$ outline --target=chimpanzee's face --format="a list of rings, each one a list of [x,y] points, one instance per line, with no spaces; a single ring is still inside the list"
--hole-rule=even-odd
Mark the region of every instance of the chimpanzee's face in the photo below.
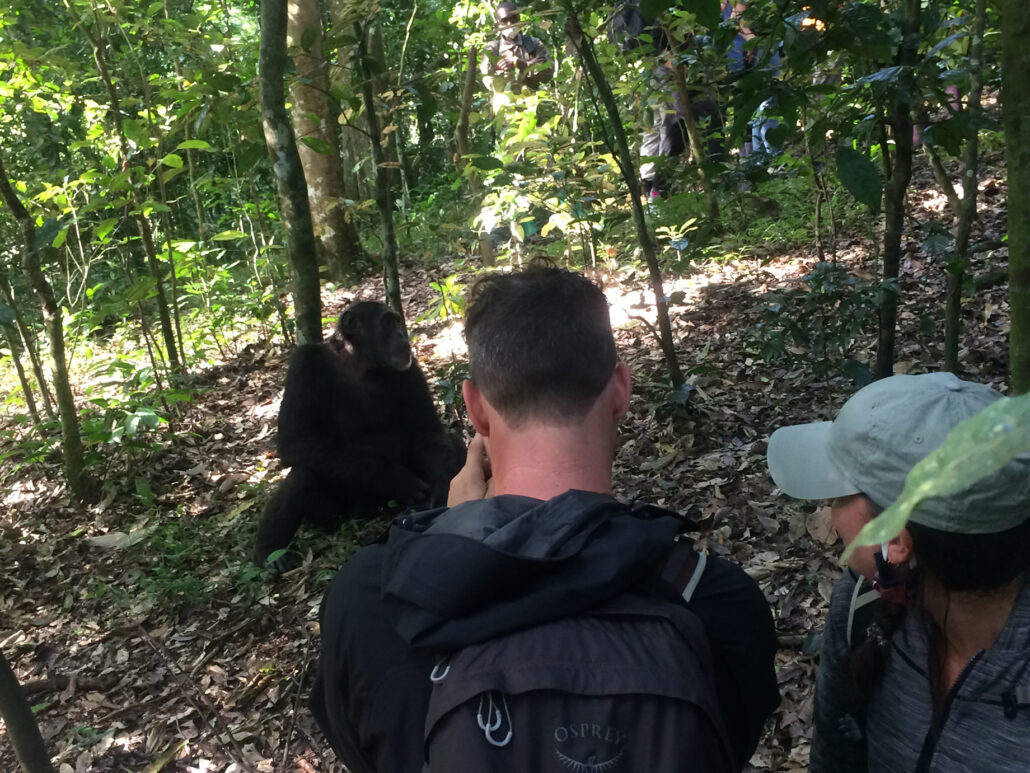
[[[356,302],[346,308],[340,316],[335,330],[328,342],[338,352],[347,354],[358,360],[364,368],[386,368],[402,371],[410,367],[412,360],[411,348],[399,316],[390,310],[382,303],[372,301]]]

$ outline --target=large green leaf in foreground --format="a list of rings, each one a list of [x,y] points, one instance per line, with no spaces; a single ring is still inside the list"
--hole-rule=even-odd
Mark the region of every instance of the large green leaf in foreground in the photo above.
[[[1000,469],[1013,458],[1022,453],[1030,453],[1030,393],[1017,397],[1000,399],[980,413],[958,424],[949,434],[944,444],[917,464],[908,475],[902,495],[879,516],[865,525],[841,558],[844,564],[857,546],[881,544],[893,538],[904,528],[912,511],[926,498],[960,492],[984,477]]]

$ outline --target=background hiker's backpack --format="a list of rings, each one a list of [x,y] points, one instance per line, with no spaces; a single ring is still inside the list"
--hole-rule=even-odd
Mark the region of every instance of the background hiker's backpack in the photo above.
[[[735,770],[715,692],[707,637],[698,619],[682,602],[645,591],[623,594],[585,615],[555,620],[466,647],[438,663],[431,676],[434,683],[426,719],[426,773],[522,771],[564,773],[571,771],[646,773],[720,773]],[[688,599],[704,569],[704,559],[688,542],[679,542],[662,575]]]
[[[668,47],[665,33],[661,26],[655,24],[655,19],[646,17],[641,10],[638,0],[629,0],[616,6],[608,18],[606,26],[608,42],[617,44],[621,52],[633,50],[642,44],[641,34],[647,35],[656,52]]]

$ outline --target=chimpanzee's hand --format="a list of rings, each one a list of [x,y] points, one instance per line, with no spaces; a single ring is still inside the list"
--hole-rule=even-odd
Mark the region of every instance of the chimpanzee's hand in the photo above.
[[[511,71],[516,65],[516,60],[506,55],[497,61],[495,69],[497,73],[505,73]]]
[[[469,444],[465,465],[452,480],[448,494],[447,505],[451,507],[466,501],[485,499],[493,496],[493,485],[491,464],[488,453],[488,443],[486,438],[477,433]]]
[[[396,476],[393,483],[393,498],[405,505],[420,507],[429,503],[433,492],[431,484],[409,470],[402,468],[403,473]]]

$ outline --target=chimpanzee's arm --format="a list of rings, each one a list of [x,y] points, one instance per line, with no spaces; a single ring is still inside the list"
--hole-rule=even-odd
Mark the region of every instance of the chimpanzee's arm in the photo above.
[[[404,502],[415,502],[426,498],[431,492],[431,485],[395,458],[378,450],[373,443],[347,443],[327,449],[317,441],[302,441],[295,442],[293,449],[294,466],[302,467],[323,479],[343,488],[353,489]]]
[[[440,430],[438,434],[417,440],[411,456],[410,463],[418,476],[429,483],[432,488],[432,494],[429,505],[433,507],[446,505],[448,488],[451,480],[461,469],[466,457],[466,448],[460,437],[455,434],[444,432]]]
[[[285,466],[308,465],[313,456],[330,454],[340,428],[335,415],[336,400],[347,402],[357,399],[358,392],[349,382],[345,370],[332,350],[324,344],[305,344],[296,349],[290,359],[278,421],[277,447],[280,459]]]

